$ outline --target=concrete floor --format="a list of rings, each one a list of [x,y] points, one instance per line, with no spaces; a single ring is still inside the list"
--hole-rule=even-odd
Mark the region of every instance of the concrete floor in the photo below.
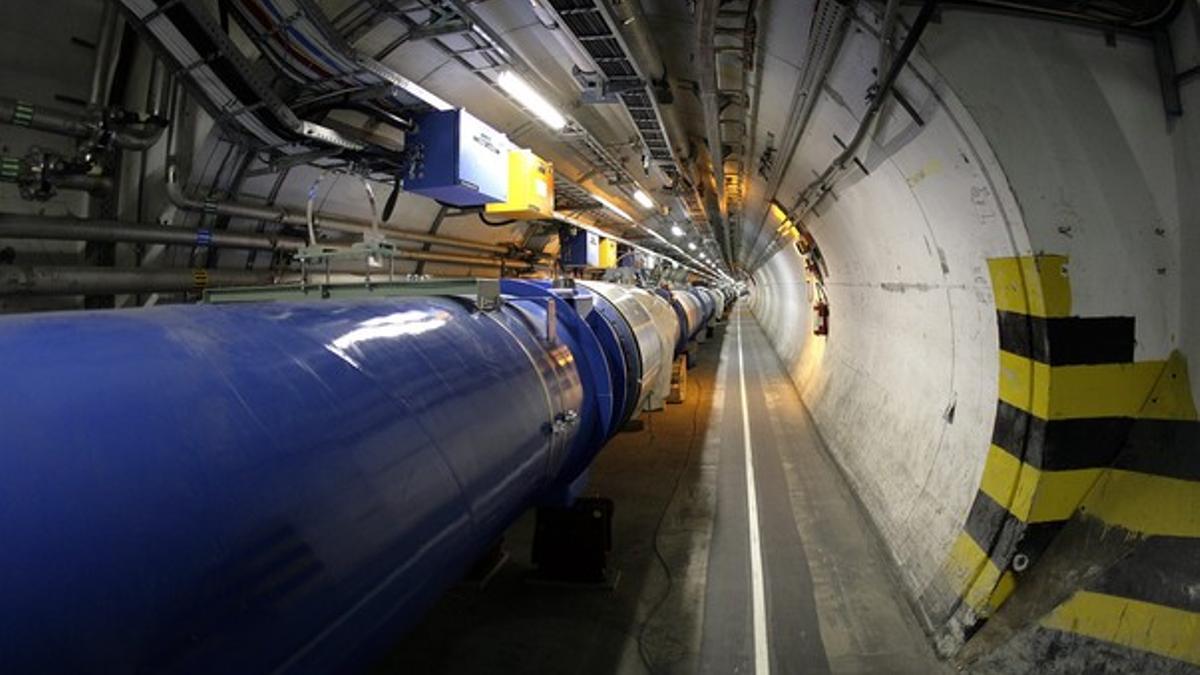
[[[934,673],[943,671],[901,593],[873,529],[820,442],[797,395],[761,329],[748,313],[738,313],[699,349],[698,363],[689,373],[687,402],[644,416],[644,430],[618,434],[595,463],[589,492],[615,500],[613,565],[622,575],[613,591],[538,586],[526,583],[533,530],[532,513],[521,519],[505,537],[511,559],[483,590],[464,585],[452,590],[373,670],[377,673],[754,673],[756,652],[769,654],[771,673]],[[746,454],[738,348],[740,329],[761,550],[761,630],[755,631]]]

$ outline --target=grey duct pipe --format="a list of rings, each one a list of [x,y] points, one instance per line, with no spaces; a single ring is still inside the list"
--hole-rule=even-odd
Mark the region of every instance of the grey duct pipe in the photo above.
[[[177,207],[185,210],[205,212],[231,217],[261,220],[300,227],[307,227],[307,218],[303,212],[294,212],[282,207],[253,205],[236,202],[192,199],[185,195],[177,178],[175,167],[168,166],[166,187],[169,199]],[[451,237],[410,232],[382,226],[380,230],[391,239],[471,250],[497,255],[511,254],[511,248],[506,245],[485,243]],[[348,233],[363,234],[371,231],[373,225],[370,221],[337,216],[317,214],[313,219],[317,228]]]
[[[221,248],[232,248],[266,250],[299,250],[307,244],[301,239],[265,235],[148,227],[109,221],[83,221],[66,217],[43,217],[0,214],[0,237],[35,239],[167,244],[194,246],[205,245]],[[469,266],[529,270],[536,266],[532,263],[522,260],[397,249],[394,254],[397,259]]]
[[[5,97],[0,97],[0,123],[15,125],[78,138],[90,138],[105,127],[100,119],[92,116],[82,116],[50,107],[37,105]],[[152,146],[162,134],[163,126],[149,125],[140,128],[128,127],[108,130],[111,134],[113,143],[122,150],[140,151],[145,150]]]
[[[307,244],[303,239],[260,234],[245,234],[216,231],[134,225],[110,220],[84,220],[68,217],[43,217],[0,213],[0,237],[7,238],[76,241],[139,243],[264,250],[299,250]]]
[[[135,268],[0,266],[0,296],[95,295],[109,295],[123,293],[143,293],[197,291],[208,287],[254,285],[272,283],[273,275],[269,272],[221,269]]]
[[[536,265],[527,261],[451,254],[397,249],[394,254],[397,259],[459,265],[473,267],[479,266],[497,268],[505,268],[524,271],[534,269]]]
[[[75,190],[98,194],[106,194],[113,190],[113,180],[107,176],[62,171],[43,168],[36,158],[32,161],[28,158],[0,155],[0,183],[15,183],[20,187],[23,197],[30,199],[39,199],[50,195],[43,192],[44,183],[56,189]]]
[[[125,293],[144,293],[196,291],[214,287],[267,285],[277,281],[273,272],[223,269],[68,267],[0,266],[0,296],[107,295]],[[514,262],[469,256],[409,251],[396,251],[397,259],[439,263],[472,267],[508,268],[526,270],[534,266],[527,262]],[[312,278],[319,279],[321,275],[317,272]]]

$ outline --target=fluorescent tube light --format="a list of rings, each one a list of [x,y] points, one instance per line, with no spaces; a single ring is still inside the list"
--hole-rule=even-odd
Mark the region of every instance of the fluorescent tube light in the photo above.
[[[653,201],[643,190],[639,189],[634,192],[633,198],[642,206],[647,209],[651,209],[655,206]]]
[[[501,72],[496,83],[520,104],[539,118],[554,130],[560,130],[566,126],[567,120],[549,101],[539,94],[522,78],[511,70]]]
[[[634,218],[611,202],[605,198],[595,193],[591,193],[592,198],[593,198],[603,206],[623,218],[631,222],[634,222]]]

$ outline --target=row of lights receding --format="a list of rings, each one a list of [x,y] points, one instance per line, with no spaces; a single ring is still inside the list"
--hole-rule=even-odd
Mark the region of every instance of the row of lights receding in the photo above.
[[[518,74],[510,70],[505,70],[497,77],[497,84],[509,95],[555,131],[563,129],[567,123],[566,117],[551,103],[541,95]],[[634,218],[608,200],[592,192],[593,197],[603,206],[628,221],[636,222]],[[655,208],[655,202],[646,192],[639,188],[633,193],[633,199],[644,208],[649,210]],[[684,237],[685,231],[677,225],[673,225],[670,232],[677,237]],[[711,262],[706,253],[701,252],[700,259],[707,263]],[[688,248],[693,251],[697,250],[696,242],[688,242]]]

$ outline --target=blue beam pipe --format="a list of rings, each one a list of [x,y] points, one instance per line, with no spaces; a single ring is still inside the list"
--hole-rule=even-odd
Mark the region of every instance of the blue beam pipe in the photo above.
[[[594,365],[603,361],[578,314],[557,305],[553,342],[546,341],[549,299],[532,293],[485,312],[466,299],[422,298],[203,306],[11,317],[0,320],[0,367],[6,378],[0,401],[5,440],[0,463],[0,661],[6,672],[202,673],[339,672],[361,664],[408,626],[494,542],[522,511],[578,478],[599,448],[611,420]]]

